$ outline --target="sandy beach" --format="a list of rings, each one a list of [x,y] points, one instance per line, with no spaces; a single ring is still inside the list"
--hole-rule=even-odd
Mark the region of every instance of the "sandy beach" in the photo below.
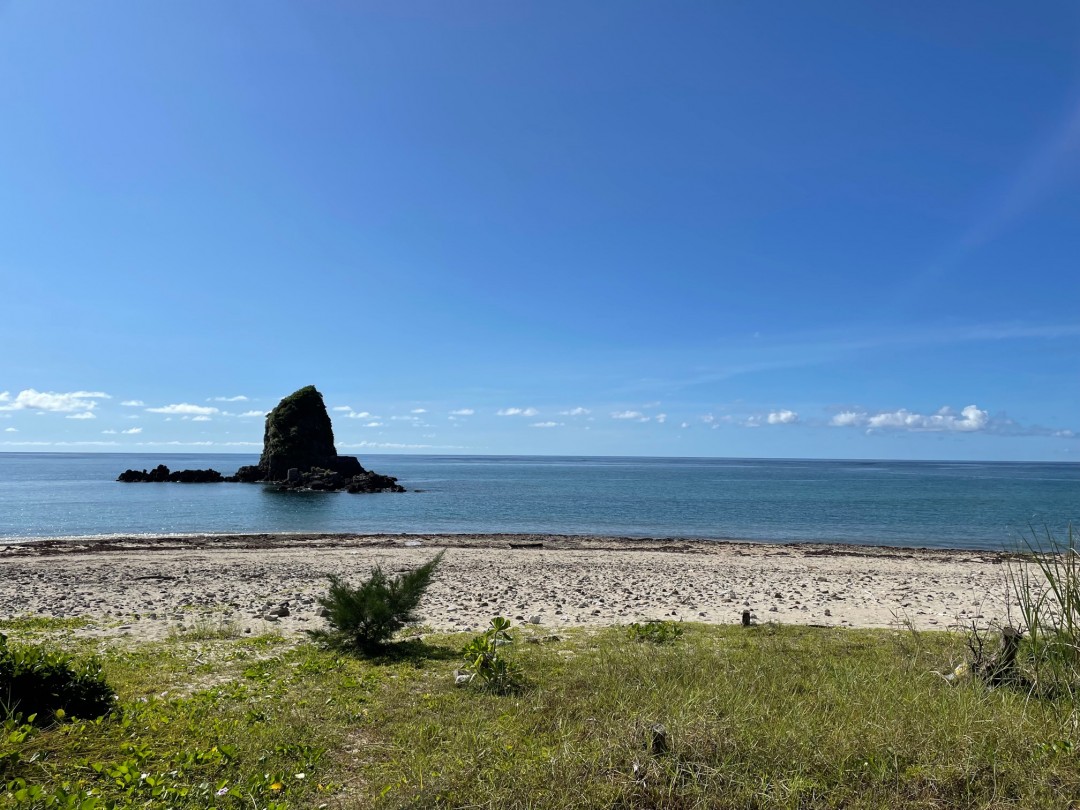
[[[445,548],[445,558],[421,607],[423,625],[437,631],[478,630],[495,614],[546,628],[618,624],[657,619],[733,624],[749,609],[757,622],[854,627],[888,627],[907,622],[921,629],[945,629],[960,623],[1005,621],[1008,610],[1008,555],[993,552],[887,548],[834,545],[788,545],[595,537],[500,535],[476,536],[386,535],[239,535],[235,536],[64,540],[0,546],[0,619],[27,616],[83,617],[89,622],[78,634],[155,640],[181,630],[227,623],[239,632],[298,634],[323,625],[315,598],[325,592],[330,573],[358,583],[376,564],[393,573],[419,564]]]

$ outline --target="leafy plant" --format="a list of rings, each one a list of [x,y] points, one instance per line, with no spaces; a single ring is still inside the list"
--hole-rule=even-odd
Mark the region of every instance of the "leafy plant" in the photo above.
[[[416,610],[445,552],[441,552],[431,560],[418,568],[390,578],[378,565],[372,569],[370,577],[358,587],[353,587],[336,576],[331,575],[329,594],[316,600],[326,612],[326,618],[332,629],[308,631],[313,638],[329,645],[370,654],[382,649],[396,632],[409,623],[417,620]]]
[[[46,723],[68,716],[91,718],[110,713],[115,703],[115,693],[104,678],[100,662],[95,659],[77,660],[61,652],[51,651],[36,645],[10,645],[5,635],[0,632],[0,721],[18,714],[26,718],[35,717],[37,723]]]
[[[1029,668],[1033,684],[1038,692],[1045,694],[1063,691],[1074,696],[1080,691],[1080,549],[1074,528],[1069,524],[1065,541],[1060,540],[1048,527],[1041,538],[1033,529],[1030,537],[1024,540],[1026,547],[1019,564],[1010,567],[1009,578],[1027,633],[1022,659]]]
[[[658,620],[652,620],[644,623],[633,623],[627,627],[628,637],[632,640],[642,642],[648,641],[657,644],[671,643],[683,635],[683,629],[678,623]]]
[[[499,615],[491,619],[488,629],[483,633],[477,636],[464,648],[465,670],[473,677],[479,677],[488,688],[498,692],[505,692],[517,685],[520,674],[518,667],[505,655],[500,652],[500,647],[513,643],[509,630],[511,624],[509,620]]]

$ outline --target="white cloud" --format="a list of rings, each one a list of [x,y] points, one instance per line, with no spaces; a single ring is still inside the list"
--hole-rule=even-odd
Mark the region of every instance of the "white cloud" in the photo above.
[[[144,429],[140,427],[136,427],[134,428],[126,429],[120,432],[127,435],[135,435],[140,434]]]
[[[422,414],[427,413],[427,410],[423,408],[415,408],[410,411],[410,413],[415,414]]]
[[[121,406],[128,407],[141,407],[145,406],[145,402],[141,400],[134,399],[132,400],[127,400],[120,402]]]
[[[82,420],[97,419],[96,415],[90,411],[86,411],[78,413],[69,414],[64,418],[71,419]]]
[[[0,405],[0,410],[35,410],[43,412],[58,412],[62,413],[87,412],[96,408],[98,399],[110,399],[110,395],[100,392],[79,391],[66,393],[40,392],[34,389],[24,389],[13,400],[6,390],[0,402],[9,403]]]
[[[237,396],[228,397],[220,396],[210,398],[206,401],[227,402],[245,402],[250,399],[244,395],[235,395]]]
[[[199,422],[203,422],[212,421],[210,416],[204,415],[198,415],[193,417],[191,421]]]
[[[450,412],[450,416],[471,416],[475,414],[475,410],[471,408],[462,408]]]
[[[866,414],[862,414],[851,411],[844,411],[834,415],[830,421],[830,425],[840,427],[846,427],[857,426],[866,419]]]
[[[538,428],[552,428],[562,426],[564,424],[552,421],[546,421],[544,422],[532,423],[529,427]]]
[[[371,421],[364,424],[363,427],[373,428],[378,427],[382,427],[384,423],[377,421]]]
[[[796,412],[789,410],[781,410],[776,412],[770,412],[767,417],[768,424],[792,424],[798,422],[799,416]]]
[[[680,428],[682,429],[686,429],[690,427],[689,423],[684,421],[680,423]]]
[[[627,411],[613,412],[611,414],[611,418],[619,420],[634,420],[642,422],[649,421],[650,417],[638,411],[626,410]]]
[[[5,402],[9,401],[11,396],[8,391],[0,392],[0,402]]]
[[[202,406],[186,403],[178,403],[155,408],[146,408],[147,412],[161,414],[179,415],[200,416],[207,416],[220,413],[217,407]]]
[[[351,412],[352,408],[349,406],[335,406],[330,409],[336,412]]]
[[[655,421],[661,424],[665,423],[667,418],[667,414],[663,413],[659,413],[654,417]]]
[[[711,413],[705,415],[701,417],[701,421],[707,424],[713,424],[717,418]]]
[[[566,411],[561,411],[559,415],[570,416],[578,416],[587,415],[591,413],[590,409],[578,406]]]
[[[958,415],[947,406],[940,409],[935,414],[923,414],[904,409],[888,412],[880,412],[873,414],[862,412],[847,411],[836,414],[830,421],[831,425],[839,427],[865,427],[870,430],[904,430],[916,432],[971,432],[980,431],[991,427],[991,422],[988,412],[980,409],[975,405],[965,406]]]
[[[8,427],[4,429],[4,432],[14,433],[19,431],[16,428],[12,427]]]
[[[250,410],[245,412],[238,414],[238,416],[243,418],[248,417],[261,417],[267,415],[263,412],[258,410]]]
[[[101,430],[102,434],[112,435],[118,433],[118,431],[114,429],[107,429],[105,430]]]
[[[521,408],[512,407],[498,410],[497,413],[498,416],[518,416],[533,417],[538,415],[539,411],[533,407]]]
[[[420,421],[420,417],[414,416],[394,415],[389,418],[393,421],[403,421],[416,422]]]
[[[365,441],[350,443],[342,443],[337,446],[343,449],[361,449],[366,448],[407,450],[420,449],[464,450],[470,449],[463,446],[443,445],[417,444],[411,444],[391,442],[375,442]]]

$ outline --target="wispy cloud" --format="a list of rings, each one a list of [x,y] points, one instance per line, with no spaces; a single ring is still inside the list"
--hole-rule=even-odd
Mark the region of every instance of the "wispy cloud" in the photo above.
[[[641,422],[649,421],[650,417],[641,412],[632,410],[625,410],[623,411],[612,412],[610,415],[612,419],[621,420],[635,420]]]
[[[475,410],[471,408],[461,408],[449,412],[449,415],[458,417],[467,416],[471,416],[475,414]]]
[[[88,420],[97,418],[93,412],[89,411],[85,411],[83,412],[75,413],[66,415],[64,418],[78,420]]]
[[[223,396],[218,396],[210,398],[206,401],[225,402],[245,402],[250,399],[244,395],[237,395],[229,397]]]
[[[525,408],[511,407],[509,408],[504,408],[497,411],[497,416],[517,416],[532,417],[536,416],[540,413],[536,408],[530,407]]]
[[[18,432],[17,428],[12,427],[8,427],[4,429],[4,432],[13,433]]]
[[[561,411],[559,415],[568,416],[583,416],[591,413],[590,409],[578,406],[565,411]]]
[[[447,450],[462,450],[469,449],[468,447],[447,445],[417,444],[390,442],[359,441],[361,442],[343,443],[338,446],[344,449],[371,449],[426,450],[434,449]]]
[[[210,416],[206,415],[196,415],[191,418],[191,421],[200,422],[205,422],[212,421]]]
[[[427,413],[427,410],[423,408],[415,408],[410,411],[410,413],[415,414],[423,414]]]
[[[263,411],[255,410],[250,410],[237,415],[242,418],[257,417],[262,417],[266,415]]]
[[[551,421],[545,421],[530,424],[530,427],[537,428],[553,428],[563,426],[563,423]]]
[[[129,435],[136,435],[142,433],[143,428],[139,427],[127,429],[121,431],[122,434]]]
[[[135,399],[125,400],[120,403],[121,406],[128,407],[141,407],[145,406],[145,402],[141,400]]]
[[[744,428],[759,428],[764,424],[795,424],[799,419],[799,415],[793,410],[774,410],[767,414],[756,414],[745,419],[742,423]]]
[[[159,414],[195,416],[207,416],[214,415],[219,413],[219,409],[211,406],[203,406],[186,403],[179,403],[158,407],[146,408],[147,412]]]
[[[13,398],[6,390],[0,398],[0,410],[10,411],[17,410],[34,410],[44,412],[70,413],[75,412],[87,412],[96,408],[100,399],[111,399],[110,395],[101,392],[78,391],[65,393],[51,392],[40,392],[34,389],[25,389]]]
[[[664,424],[667,419],[667,413],[660,413],[656,414],[654,418],[657,423]]]

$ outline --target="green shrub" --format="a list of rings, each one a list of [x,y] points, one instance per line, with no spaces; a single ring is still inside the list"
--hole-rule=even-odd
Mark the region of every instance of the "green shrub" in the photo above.
[[[627,627],[628,637],[632,640],[642,642],[647,641],[657,644],[662,644],[671,642],[682,636],[683,630],[677,623],[658,620],[651,620],[645,623],[633,623]]]
[[[474,678],[479,677],[487,688],[497,692],[505,692],[517,685],[520,673],[517,667],[498,648],[513,642],[509,632],[510,620],[498,616],[491,619],[489,627],[485,632],[475,637],[464,649],[462,654],[466,662],[465,669]]]
[[[444,553],[440,552],[436,557],[419,567],[391,579],[380,567],[373,568],[370,577],[356,588],[331,574],[329,593],[316,601],[325,611],[330,630],[309,631],[312,637],[331,646],[353,650],[367,654],[377,652],[387,644],[395,633],[408,623],[417,620],[416,610]]]
[[[11,645],[4,634],[0,633],[0,721],[20,714],[24,718],[35,716],[39,724],[62,718],[66,715],[85,718],[95,718],[109,713],[115,704],[115,694],[104,678],[100,663],[95,659],[77,660],[65,654],[34,645]]]
[[[1026,636],[1020,659],[1036,692],[1048,695],[1065,692],[1074,696],[1080,694],[1080,544],[1071,524],[1063,541],[1048,528],[1044,530],[1045,540],[1033,530],[1018,564],[1010,565],[1009,578],[1015,596],[1018,602]]]

